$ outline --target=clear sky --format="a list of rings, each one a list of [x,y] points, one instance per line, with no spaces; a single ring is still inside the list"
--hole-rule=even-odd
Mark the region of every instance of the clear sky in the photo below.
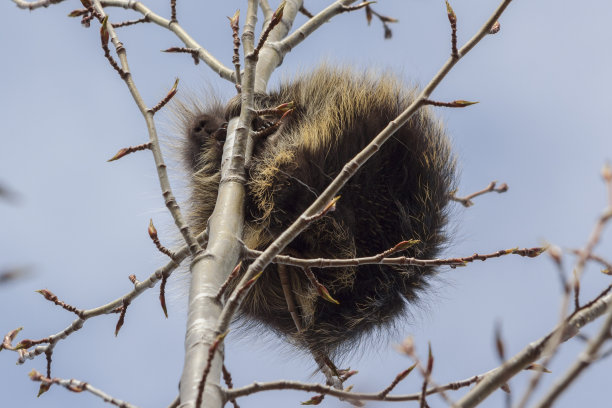
[[[176,241],[177,234],[163,204],[151,155],[142,152],[113,163],[106,162],[119,148],[148,141],[145,125],[125,86],[103,57],[96,22],[88,30],[65,15],[82,5],[76,0],[29,12],[6,0],[0,2],[1,75],[0,184],[17,192],[17,203],[0,202],[0,269],[25,266],[33,272],[24,279],[0,286],[0,335],[23,325],[19,338],[37,339],[62,330],[75,317],[46,301],[33,290],[47,288],[67,302],[83,309],[101,305],[131,290],[128,274],[143,279],[167,261],[151,243],[146,231],[152,217],[164,242]],[[448,76],[431,97],[443,101],[463,99],[481,102],[463,110],[437,109],[454,143],[461,169],[460,195],[479,190],[495,179],[510,186],[508,193],[483,196],[468,210],[455,206],[452,219],[453,237],[445,256],[464,256],[515,247],[531,247],[550,242],[567,249],[583,246],[607,200],[599,172],[604,162],[612,159],[610,53],[612,4],[605,0],[584,2],[515,0],[501,18],[501,32],[484,39]],[[392,348],[407,335],[414,336],[418,352],[425,358],[428,340],[436,357],[433,376],[438,383],[460,380],[489,370],[498,364],[493,341],[494,324],[501,322],[508,356],[549,332],[557,320],[561,293],[555,267],[546,255],[536,259],[513,257],[489,260],[456,270],[442,269],[433,291],[381,348],[361,348],[343,364],[361,372],[350,381],[358,391],[379,391],[412,362]],[[116,397],[143,407],[165,407],[176,395],[182,365],[186,304],[186,273],[170,279],[169,319],[164,319],[154,289],[132,302],[119,337],[113,337],[116,315],[89,320],[84,329],[58,344],[53,355],[53,376],[85,380]],[[392,70],[412,84],[426,84],[450,54],[450,30],[443,1],[381,0],[374,9],[401,21],[393,26],[393,39],[385,40],[378,20],[367,26],[363,12],[339,15],[289,54],[270,82],[273,88],[280,78],[314,66],[321,61]],[[171,87],[175,77],[181,78],[179,96],[190,92],[204,99],[214,88],[223,100],[233,95],[233,87],[216,76],[204,64],[194,65],[190,56],[159,53],[161,49],[182,45],[168,32],[153,24],[119,29],[134,77],[147,103],[152,107]],[[227,365],[237,386],[274,379],[316,380],[313,363],[275,338],[231,333],[226,344]],[[0,352],[0,400],[3,406],[28,407],[109,406],[89,394],[74,394],[58,387],[36,400],[37,386],[26,377],[31,368],[44,372],[44,357],[15,367],[16,353]],[[232,44],[226,17],[239,8],[246,12],[246,1],[178,2],[178,19],[185,29],[224,64],[231,66]],[[611,358],[595,365],[559,400],[558,407],[609,406]],[[498,2],[478,0],[453,1],[458,20],[460,45],[472,36],[495,8]],[[297,406],[311,394],[284,391],[263,393],[240,401],[241,406]],[[572,339],[552,363],[543,387],[563,373],[585,345]],[[612,281],[591,266],[582,282],[583,301],[593,297]],[[421,379],[414,374],[395,390],[401,394],[418,391]],[[182,200],[186,197],[184,177],[171,165],[174,189]],[[530,374],[523,373],[510,383],[516,397],[521,395]],[[168,1],[146,1],[155,12],[169,17]],[[609,230],[596,253],[612,258]],[[158,115],[167,145],[172,145],[167,118]],[[114,8],[110,21],[140,17]],[[483,407],[500,407],[504,396],[498,391]],[[314,13],[329,1],[311,0],[305,4]],[[430,397],[431,407],[445,406],[438,397]],[[328,397],[326,407],[347,405]],[[564,258],[568,274],[575,258]],[[464,392],[448,393],[457,399]],[[599,324],[585,330],[593,334]]]

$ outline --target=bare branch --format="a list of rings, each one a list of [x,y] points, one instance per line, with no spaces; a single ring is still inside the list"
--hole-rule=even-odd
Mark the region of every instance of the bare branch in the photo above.
[[[239,29],[239,10],[237,10],[232,18],[228,17],[232,31],[233,43],[233,52],[232,63],[234,64],[235,72],[235,85],[238,92],[240,94],[241,86],[240,56],[239,53],[240,44]]]
[[[397,385],[397,384],[407,377],[414,369],[417,365],[415,362],[414,364],[407,369],[399,373],[388,387],[379,393],[379,395],[383,400]]]
[[[32,380],[37,382],[41,382],[41,388],[40,386],[39,396],[44,392],[46,392],[52,384],[56,384],[62,386],[72,392],[78,393],[81,392],[86,391],[100,398],[106,402],[121,408],[137,408],[137,406],[115,398],[108,394],[94,387],[88,383],[73,379],[48,378],[44,376],[36,370],[32,370],[29,375]]]
[[[482,190],[476,192],[464,197],[457,197],[454,191],[451,195],[450,199],[460,203],[466,207],[470,207],[474,204],[471,200],[476,197],[487,193],[492,192],[502,193],[508,191],[508,187],[506,183],[502,183],[499,187],[496,188],[496,181],[492,181],[487,187]]]
[[[320,258],[308,259],[296,258],[286,255],[277,255],[272,259],[271,263],[290,265],[304,268],[308,267],[325,268],[367,265],[371,264],[394,265],[433,266],[438,266],[445,265],[453,267],[461,267],[477,260],[483,261],[508,255],[516,255],[530,257],[537,257],[547,249],[547,247],[520,248],[515,248],[502,250],[487,254],[480,254],[476,253],[470,256],[456,258],[436,259],[427,260],[410,257],[385,257],[386,251],[380,254],[369,257],[346,259],[328,259]],[[249,249],[245,249],[245,255],[247,259],[255,259],[265,252]]]
[[[191,55],[194,61],[194,65],[198,65],[200,60],[199,58],[199,54],[197,49],[195,49],[184,47],[170,47],[170,48],[163,50],[162,51],[162,52],[173,53],[187,53]]]
[[[357,393],[349,391],[345,391],[321,384],[296,382],[298,381],[279,380],[271,382],[263,383],[256,382],[252,384],[239,388],[227,389],[225,393],[227,400],[234,399],[264,391],[277,390],[285,390],[289,389],[307,392],[312,392],[342,398],[348,401],[393,401],[397,402],[402,401],[418,401],[421,397],[421,392],[411,394],[399,395],[381,395],[384,390],[378,393]],[[427,389],[427,395],[436,394],[445,391],[457,390],[471,385],[479,381],[486,374],[474,376],[464,380],[453,382],[440,386],[432,387]]]
[[[153,223],[152,219],[150,219],[150,223],[148,227],[148,234],[158,250],[165,255],[174,260],[175,254],[167,248],[160,243],[158,236],[157,231]]]
[[[178,22],[177,18],[176,7],[176,0],[172,0],[170,1],[171,9],[171,22],[176,23]]]
[[[455,59],[459,59],[459,55],[457,47],[457,18],[453,10],[448,1],[446,1],[447,12],[452,31],[451,36],[451,44],[452,48],[451,57]]]
[[[56,295],[50,291],[46,289],[36,290],[36,292],[41,294],[46,300],[50,301],[68,311],[76,314],[77,316],[82,317],[84,312],[81,310],[58,299]]]
[[[602,257],[598,255],[592,253],[590,254],[589,254],[587,258],[588,260],[592,260],[601,264],[605,269],[601,272],[608,275],[612,274],[612,262],[608,261]],[[576,249],[572,249],[569,251],[576,255],[581,256],[582,252],[581,250]]]
[[[33,10],[42,7],[46,8],[51,5],[63,2],[65,0],[44,0],[30,1],[32,2],[21,0],[12,0],[19,8]]]
[[[179,79],[177,77],[171,89],[168,93],[157,105],[150,109],[150,112],[154,114],[164,107],[172,98],[176,95],[178,86]]]
[[[86,320],[96,316],[114,313],[123,305],[124,300],[132,301],[148,289],[154,287],[156,282],[160,280],[165,276],[169,276],[189,254],[188,248],[184,246],[175,252],[177,262],[171,261],[151,274],[146,280],[136,283],[132,291],[104,305],[92,309],[82,310],[81,317],[75,320],[67,327],[61,331],[48,337],[49,341],[49,345],[39,346],[31,351],[27,351],[21,354],[17,360],[17,364],[22,364],[27,360],[52,350],[59,341],[64,339],[74,332],[80,330],[83,326]],[[199,240],[207,234],[202,233],[198,236]]]
[[[151,150],[152,146],[150,142],[136,146],[132,146],[125,148],[120,149],[111,159],[107,160],[109,162],[115,161],[129,154],[139,151],[147,150]]]
[[[612,294],[608,293],[595,302],[575,313],[563,324],[544,337],[530,344],[499,367],[484,376],[478,384],[456,403],[463,408],[469,408],[474,407],[484,400],[485,398],[519,372],[527,367],[541,357],[556,335],[562,343],[576,335],[582,327],[592,322],[608,311],[612,302]]]
[[[146,17],[143,17],[143,18],[135,20],[131,20],[118,23],[112,23],[113,28],[118,28],[125,27],[142,23],[147,23],[151,21]]]
[[[597,358],[598,351],[606,340],[610,339],[610,331],[612,327],[612,303],[610,303],[606,311],[607,316],[598,333],[588,344],[584,351],[580,354],[575,362],[568,370],[552,387],[539,403],[534,407],[539,408],[549,408],[554,402],[582,372],[585,369]]]
[[[162,155],[156,128],[153,118],[155,112],[147,107],[142,98],[129,70],[126,51],[122,43],[120,42],[112,25],[108,23],[108,18],[104,13],[100,0],[93,0],[96,12],[105,17],[101,28],[102,45],[108,44],[108,39],[109,35],[121,63],[120,71],[121,75],[146,122],[149,135],[149,141],[155,162],[159,181],[163,197],[167,208],[172,216],[177,227],[181,233],[193,256],[201,251],[201,247],[189,229],[181,213],[181,211],[172,191],[169,180],[165,163]],[[172,89],[166,98],[171,98],[173,93]]]
[[[166,19],[153,12],[141,2],[130,0],[104,0],[100,2],[103,7],[118,7],[127,9],[131,9],[141,14],[151,22],[171,31],[184,43],[186,47],[197,50],[200,59],[206,63],[212,70],[228,81],[235,82],[235,75],[234,71],[225,66],[199,44],[175,21]]]

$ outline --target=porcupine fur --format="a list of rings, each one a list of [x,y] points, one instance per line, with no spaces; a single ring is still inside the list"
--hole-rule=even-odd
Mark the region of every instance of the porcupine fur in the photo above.
[[[292,101],[296,107],[277,132],[256,143],[247,174],[244,242],[250,248],[263,250],[307,208],[352,157],[414,100],[414,89],[408,89],[392,74],[375,76],[345,68],[323,66],[282,84],[279,90],[255,96],[255,109],[267,109]],[[377,254],[404,240],[418,240],[417,244],[404,251],[402,255],[427,259],[435,257],[446,240],[445,229],[449,196],[454,187],[455,163],[448,140],[441,125],[427,108],[422,108],[386,142],[344,187],[336,209],[313,223],[286,248],[284,253],[303,258],[353,258]],[[239,320],[249,327],[262,323],[300,348],[335,356],[349,351],[365,335],[390,326],[395,319],[405,314],[407,305],[416,301],[435,271],[432,267],[366,265],[355,267],[312,269],[318,279],[340,304],[333,304],[320,297],[301,269],[288,266],[287,271],[303,329],[299,334],[287,308],[276,265],[270,264],[253,286],[241,305]],[[225,107],[216,101],[203,109],[182,109],[181,119],[185,135],[183,158],[191,176],[190,220],[197,233],[203,231],[215,205],[220,177],[220,166],[227,119],[239,115],[239,98],[235,98]],[[260,126],[263,119],[255,119],[254,128]]]

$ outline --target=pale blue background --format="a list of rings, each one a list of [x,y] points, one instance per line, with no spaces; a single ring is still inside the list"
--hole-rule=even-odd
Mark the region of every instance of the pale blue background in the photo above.
[[[4,0],[0,4],[1,76],[0,183],[20,193],[19,206],[0,201],[0,267],[32,266],[34,275],[0,288],[0,335],[18,326],[26,327],[19,338],[40,338],[64,328],[75,317],[44,300],[34,289],[49,288],[62,299],[83,309],[98,306],[130,290],[129,274],[142,279],[167,260],[152,245],[145,230],[152,216],[166,244],[177,234],[164,208],[150,154],[140,152],[113,164],[105,162],[121,147],[147,142],[146,127],[123,82],[107,63],[100,47],[97,23],[87,30],[65,15],[82,5],[76,0],[29,13]],[[468,99],[481,103],[463,110],[437,109],[454,141],[462,169],[460,193],[476,191],[495,179],[510,184],[508,194],[482,196],[469,211],[456,206],[453,218],[455,238],[445,255],[460,256],[552,242],[565,248],[583,245],[606,202],[605,190],[598,174],[603,163],[612,158],[610,17],[612,2],[515,1],[501,19],[501,32],[484,40],[453,71],[432,97],[438,100]],[[431,341],[436,358],[433,376],[441,384],[488,371],[499,363],[493,349],[493,327],[501,320],[509,356],[548,332],[558,317],[560,290],[553,263],[545,256],[538,259],[507,257],[442,272],[440,281],[404,327],[379,350],[362,349],[345,364],[361,372],[351,381],[359,391],[379,391],[412,362],[391,348],[406,335],[414,335],[419,353],[425,357],[427,341]],[[164,320],[154,289],[131,304],[121,335],[113,337],[116,315],[89,320],[84,329],[58,344],[54,353],[53,376],[85,380],[117,397],[142,407],[164,407],[175,397],[183,361],[186,279],[175,276],[170,283],[169,320]],[[443,2],[382,0],[375,10],[400,19],[393,27],[394,39],[384,41],[378,20],[367,26],[362,12],[340,15],[287,56],[272,82],[326,59],[356,66],[388,68],[419,85],[427,82],[448,57],[450,32]],[[216,88],[224,98],[234,94],[233,87],[212,74],[203,63],[195,67],[189,56],[160,54],[161,49],[181,45],[170,33],[153,24],[120,29],[135,80],[150,107],[166,94],[177,76],[181,78],[180,90]],[[312,381],[313,363],[272,338],[229,335],[226,360],[236,385],[281,378]],[[58,387],[36,400],[38,385],[26,378],[30,369],[45,370],[44,357],[15,367],[15,353],[0,352],[0,405],[10,407],[108,407],[90,394],[74,394]],[[178,2],[179,21],[200,43],[227,65],[231,64],[232,43],[226,17],[240,7],[245,13],[245,2]],[[559,401],[558,407],[611,406],[610,358],[585,373]],[[496,1],[464,0],[453,5],[458,16],[460,44],[472,36],[496,6]],[[284,391],[265,393],[239,401],[242,406],[297,406],[311,395]],[[555,360],[545,384],[561,374],[584,346],[574,339],[564,346],[562,357]],[[583,298],[592,297],[612,281],[590,267],[582,284]],[[402,394],[419,390],[421,379],[415,374],[395,389]],[[150,8],[168,17],[168,1],[147,1]],[[530,376],[525,372],[510,383],[517,396]],[[173,184],[179,197],[186,197],[180,173],[173,171]],[[612,259],[610,231],[597,252]],[[110,20],[117,21],[136,14],[113,8]],[[502,407],[503,395],[499,391],[483,407]],[[306,6],[315,13],[329,2],[310,0]],[[437,396],[429,398],[431,407],[446,406]],[[327,397],[325,407],[347,405]],[[565,257],[568,270],[574,258]],[[448,393],[457,399],[464,391]]]

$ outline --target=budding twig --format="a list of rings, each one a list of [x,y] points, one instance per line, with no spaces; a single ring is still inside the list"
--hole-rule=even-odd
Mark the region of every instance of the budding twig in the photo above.
[[[384,400],[387,395],[404,379],[412,372],[417,365],[415,362],[414,364],[407,369],[399,373],[388,387],[379,393],[380,399]]]
[[[197,49],[184,47],[172,47],[165,50],[162,50],[162,52],[173,53],[186,53],[191,54],[192,57],[195,65],[198,65],[200,60],[199,59],[199,53]]]
[[[295,325],[298,332],[302,330],[301,320],[297,313],[293,297],[293,293],[290,281],[287,270],[285,265],[278,265],[277,272],[278,273],[285,300],[287,304],[287,309]]]
[[[108,22],[108,16],[105,16],[102,21],[100,29],[101,43],[104,53],[104,55],[107,59],[115,71],[119,74],[121,78],[125,80],[127,74],[119,65],[110,54],[110,50],[108,45],[109,41],[109,33],[106,26]]]
[[[275,122],[268,126],[260,130],[254,131],[250,135],[255,139],[259,139],[270,135],[277,131],[281,132],[280,131],[282,123],[286,123],[286,118],[293,113],[293,109],[288,109],[283,113],[282,117]],[[264,110],[267,112],[268,110]]]
[[[321,211],[311,216],[307,216],[303,215],[303,218],[305,222],[310,223],[319,219],[323,217],[329,212],[331,212],[335,210],[336,206],[336,204],[341,197],[340,195],[339,195],[335,197],[330,201],[328,203]]]
[[[141,23],[147,23],[151,21],[145,15],[145,17],[135,20],[130,20],[119,23],[112,23],[113,28],[117,28],[129,26],[134,25]]]
[[[227,369],[225,365],[226,364],[222,364],[222,374],[224,381],[227,386],[228,390],[233,388],[233,383],[231,374]],[[240,408],[235,399],[231,399],[230,401],[234,407],[235,408]]]
[[[373,10],[373,8],[369,5],[375,3],[375,1],[367,1],[353,7],[346,7],[355,10],[360,8],[365,7],[366,19],[369,26],[373,17],[371,16],[376,16],[381,22],[383,26],[384,32],[384,38],[389,40],[392,36],[392,31],[388,25],[388,23],[395,23],[400,20],[382,15]]]
[[[492,181],[487,187],[482,190],[476,192],[464,197],[457,197],[454,192],[451,193],[450,198],[452,200],[460,203],[466,207],[470,207],[474,204],[471,200],[476,197],[487,193],[492,192],[502,193],[508,191],[509,186],[505,183],[503,183],[498,187],[496,189],[496,181]]]
[[[304,15],[309,18],[313,18],[315,16],[307,10],[302,4],[299,9],[298,11]]]
[[[152,146],[150,142],[149,143],[145,143],[137,146],[133,146],[125,148],[120,149],[111,159],[107,160],[109,162],[115,161],[129,154],[139,151],[147,150],[151,150]]]
[[[168,277],[168,275],[164,275],[161,280],[160,284],[160,288],[159,295],[160,305],[166,318],[168,318],[168,314],[165,295],[165,288],[167,283]]]
[[[303,270],[307,277],[311,283],[316,289],[319,295],[325,300],[331,303],[338,304],[340,303],[331,296],[328,290],[325,286],[320,283],[314,274],[309,267],[304,267]]]
[[[257,58],[261,49],[267,40],[270,33],[282,20],[284,8],[286,4],[285,0],[283,1],[276,10],[273,14],[271,19],[268,25],[261,35],[258,43],[254,50],[253,49],[252,55]]]
[[[222,285],[219,290],[215,297],[216,301],[220,302],[222,297],[227,289],[228,286],[238,275],[242,265],[242,262],[239,262],[236,266]]]
[[[605,269],[601,270],[601,272],[608,275],[612,275],[612,263],[609,261],[598,255],[590,253],[586,259],[595,261],[602,265]],[[582,252],[581,250],[576,249],[572,249],[569,251],[576,255],[581,256]]]
[[[125,316],[127,311],[127,309],[130,303],[130,300],[125,299],[122,306],[120,310],[120,315],[116,325],[115,332],[115,337],[117,336],[120,330],[124,323]]]
[[[479,103],[480,102],[474,102],[463,100],[457,100],[450,102],[441,102],[428,99],[426,99],[422,102],[426,105],[428,105],[440,107],[461,108],[465,107]]]
[[[479,260],[484,261],[488,259],[497,258],[509,255],[516,255],[533,258],[538,256],[542,253],[547,250],[547,247],[519,248],[506,249],[487,254],[480,254],[476,253],[470,256],[453,258],[437,259],[420,259],[404,256],[391,258],[383,256],[385,253],[398,251],[395,248],[405,243],[408,245],[412,241],[405,241],[380,254],[368,257],[345,259],[326,259],[322,258],[310,259],[295,258],[287,255],[277,255],[270,261],[273,263],[289,265],[305,268],[305,267],[328,268],[366,265],[370,264],[393,265],[436,266],[446,265],[452,268],[464,266],[469,263]],[[260,251],[244,248],[246,259],[255,259],[264,252]]]
[[[454,59],[459,59],[459,53],[457,47],[457,18],[451,6],[447,0],[446,5],[448,17],[451,27],[452,32],[451,37],[451,42],[452,48],[451,57]]]
[[[235,86],[239,94],[241,91],[241,82],[240,61],[240,57],[239,50],[240,46],[239,27],[239,18],[240,10],[237,10],[232,18],[228,17],[232,31],[233,43],[233,53],[232,62],[235,68]]]
[[[177,77],[171,89],[168,93],[157,105],[152,108],[148,109],[153,115],[157,112],[162,108],[176,95],[178,86],[179,80]]]
[[[50,301],[68,311],[76,314],[77,316],[82,317],[83,313],[83,310],[79,309],[60,300],[59,300],[57,296],[50,291],[46,289],[42,289],[40,290],[36,290],[36,292],[41,294],[46,300]]]
[[[30,379],[37,382],[41,382],[41,388],[40,386],[39,396],[48,390],[53,383],[61,386],[72,392],[78,393],[84,391],[88,392],[115,406],[123,408],[137,408],[136,406],[124,401],[115,398],[94,387],[88,383],[73,379],[48,378],[44,376],[36,370],[32,370],[29,374]]]
[[[150,219],[150,223],[148,227],[148,233],[153,242],[158,250],[162,253],[166,255],[173,260],[175,260],[175,254],[164,246],[163,246],[159,240],[157,233],[157,231],[153,223],[152,219]]]
[[[169,20],[173,23],[178,23],[177,17],[176,6],[176,0],[170,0],[171,10],[171,20]]]
[[[17,334],[22,330],[23,330],[23,327],[19,327],[19,328],[12,330],[5,335],[1,344],[0,345],[0,351],[3,349],[12,350],[16,349],[12,346],[12,341],[16,338]]]

